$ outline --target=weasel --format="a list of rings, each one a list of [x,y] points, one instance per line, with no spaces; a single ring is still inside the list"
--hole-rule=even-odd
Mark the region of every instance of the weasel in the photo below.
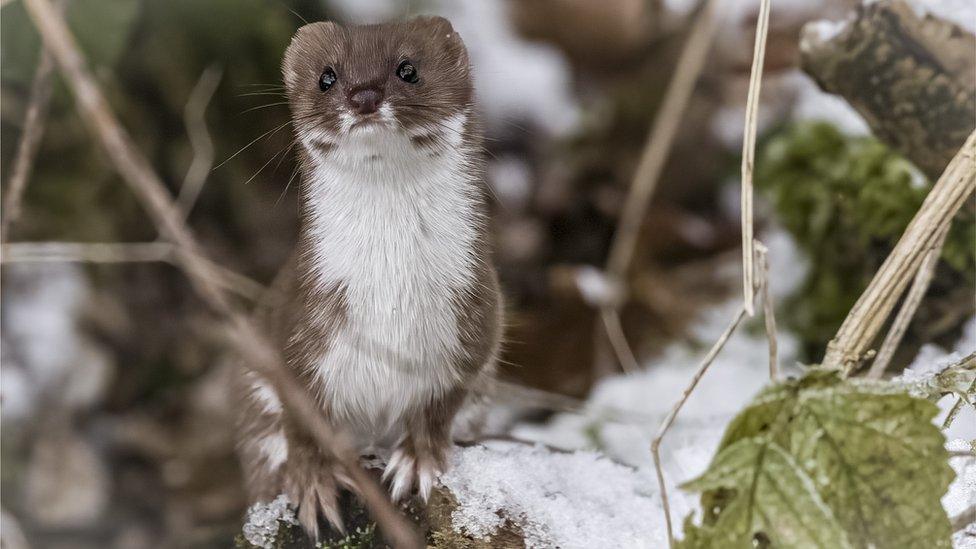
[[[282,71],[296,138],[300,146],[300,236],[291,280],[284,285],[288,299],[268,311],[268,324],[287,366],[300,378],[327,418],[342,432],[350,436],[362,455],[389,456],[383,475],[396,501],[416,490],[426,501],[436,478],[447,466],[453,419],[475,386],[491,378],[501,332],[501,298],[488,244],[485,163],[467,51],[459,35],[444,17],[419,17],[401,23],[353,26],[320,21],[298,29],[284,55]],[[338,465],[328,460],[288,417],[274,391],[260,379],[245,376],[239,447],[251,500],[270,500],[283,492],[298,509],[298,518],[310,535],[317,538],[319,516],[342,530],[336,499],[340,487],[356,489]]]

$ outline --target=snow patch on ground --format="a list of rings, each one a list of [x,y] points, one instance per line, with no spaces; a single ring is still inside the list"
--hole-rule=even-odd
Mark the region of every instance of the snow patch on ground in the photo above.
[[[615,463],[595,452],[553,453],[547,449],[519,444],[493,443],[455,451],[451,471],[440,479],[457,498],[459,504],[453,516],[455,529],[484,539],[510,518],[522,528],[527,547],[553,547],[574,548],[607,547],[647,548],[665,546],[667,537],[661,517],[662,510],[654,489],[654,479],[646,473]]]
[[[530,547],[661,547],[667,545],[664,518],[649,448],[656,429],[685,386],[707,350],[732,319],[741,304],[737,298],[703,314],[689,341],[672,345],[642,372],[608,378],[595,387],[582,414],[558,414],[544,425],[522,424],[511,433],[516,437],[574,451],[563,455],[538,447],[505,443],[457,450],[452,468],[441,480],[457,497],[459,504],[453,518],[456,529],[484,538],[509,519],[522,527]],[[730,418],[768,382],[768,347],[764,335],[743,325],[727,344],[686,405],[661,448],[674,520],[679,521],[697,508],[697,497],[683,492],[676,485],[701,473],[707,466]],[[770,251],[773,296],[781,298],[793,291],[806,273],[806,262],[797,254],[795,245],[785,232],[775,231],[762,236]],[[790,366],[795,359],[796,343],[791,336],[779,334],[780,363]]]
[[[242,535],[251,544],[264,549],[272,549],[279,529],[279,522],[295,525],[299,524],[293,510],[289,505],[289,501],[285,495],[280,495],[269,503],[257,503],[248,508]]]
[[[916,356],[912,363],[897,380],[912,384],[923,383],[947,367],[959,361],[976,350],[976,316],[964,326],[962,335],[951,350],[946,350],[940,346],[933,344],[924,345]],[[953,423],[945,433],[948,439],[959,439],[976,440],[976,411],[970,406],[963,406]],[[942,411],[934,421],[941,426],[950,408],[955,404],[957,397],[953,395],[947,395],[937,402]],[[972,497],[976,497],[975,490]]]

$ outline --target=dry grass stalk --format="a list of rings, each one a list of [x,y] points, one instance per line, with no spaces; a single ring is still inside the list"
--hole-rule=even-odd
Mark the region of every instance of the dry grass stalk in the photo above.
[[[214,145],[206,124],[206,110],[221,80],[222,70],[214,65],[205,69],[192,91],[184,109],[184,122],[194,154],[179,191],[177,203],[186,221],[195,204],[214,163]]]
[[[942,424],[941,428],[946,429],[952,424],[961,409],[963,404],[966,403],[976,407],[976,403],[969,401],[965,395],[973,395],[976,390],[976,378],[973,381],[964,393],[958,396],[956,401],[947,414]],[[944,368],[943,371],[958,370],[976,370],[976,350],[965,357],[954,363]]]
[[[619,313],[616,308],[608,307],[602,307],[600,313],[608,338],[618,360],[618,362],[625,373],[631,373],[639,371],[640,367],[624,333]]]
[[[707,0],[693,24],[677,63],[663,100],[658,110],[650,133],[637,166],[624,208],[612,241],[606,270],[611,277],[623,278],[629,268],[640,231],[650,200],[653,195],[695,85],[702,70],[715,35],[718,21],[716,15],[718,0]]]
[[[746,309],[743,305],[738,311],[725,330],[702,361],[689,384],[663,421],[657,434],[651,444],[651,451],[654,463],[665,516],[669,546],[674,547],[674,537],[669,500],[665,483],[660,455],[660,446],[664,437],[672,426],[678,414],[718,354],[724,347],[727,342],[747,313]]]
[[[692,26],[661,104],[656,115],[636,169],[623,210],[611,243],[606,269],[607,275],[614,280],[621,281],[625,279],[639,237],[640,229],[695,85],[702,71],[717,29],[717,11],[718,0],[706,0]],[[622,330],[618,307],[608,305],[601,307],[601,317],[612,347],[623,370],[635,369],[638,364]]]
[[[54,64],[51,56],[45,48],[41,48],[37,67],[31,84],[29,98],[23,125],[22,135],[14,159],[14,163],[3,204],[3,216],[0,222],[0,241],[6,241],[10,227],[20,214],[23,197],[33,168],[35,158],[43,136],[45,119],[52,91]]]
[[[27,242],[2,244],[2,264],[23,263],[42,263],[65,262],[100,263],[163,262],[173,264],[178,259],[173,245],[168,242],[122,243]],[[257,300],[267,291],[264,286],[250,278],[202,258],[208,265],[211,271],[209,275],[221,287],[249,300]]]
[[[755,271],[754,262],[756,255],[754,250],[753,209],[753,179],[756,137],[757,133],[759,100],[769,22],[770,0],[761,0],[759,11],[746,107],[741,172],[741,211],[743,274],[743,301],[745,309],[751,317],[754,313]]]
[[[925,258],[976,186],[976,132],[973,131],[929,193],[921,207],[892,251],[852,309],[834,338],[828,345],[823,365],[842,369],[849,373],[860,363],[906,287],[917,271]]]
[[[970,402],[967,400],[965,395],[959,395],[956,401],[947,414],[941,426],[943,430],[951,426],[956,417],[961,410],[963,403],[967,403],[971,406],[976,406],[976,403]],[[966,391],[967,394],[972,394],[976,389],[976,380],[975,378]]]
[[[536,408],[542,410],[562,413],[581,414],[589,412],[610,422],[634,424],[644,424],[654,420],[653,416],[636,411],[613,407],[605,407],[593,408],[585,401],[558,393],[554,393],[506,381],[498,381],[492,389],[479,394],[489,398],[498,403],[508,403],[514,406]]]
[[[244,310],[229,299],[212,277],[208,276],[210,268],[163,183],[142,154],[134,147],[130,138],[117,120],[87,67],[73,36],[61,16],[47,0],[24,0],[27,10],[45,45],[51,52],[76,99],[78,110],[87,126],[101,144],[118,171],[139,199],[164,237],[173,243],[180,262],[201,298],[225,319],[230,338],[243,359],[239,364],[252,370],[272,384],[288,410],[302,427],[306,429],[324,453],[342,463],[387,539],[395,547],[423,547],[415,529],[394,507],[379,484],[358,463],[358,456],[344,436],[335,430],[291,373],[281,367],[281,358]]]
[[[880,379],[887,368],[922,300],[927,291],[935,272],[944,242],[948,233],[948,227],[946,227],[931,249],[926,254],[901,307],[894,320],[878,352],[866,377],[870,379]]]
[[[758,282],[763,303],[763,311],[765,330],[768,342],[769,356],[769,371],[770,379],[775,382],[779,379],[778,350],[777,331],[775,317],[774,304],[771,297],[768,255],[768,248],[757,239],[754,244],[757,256]]]

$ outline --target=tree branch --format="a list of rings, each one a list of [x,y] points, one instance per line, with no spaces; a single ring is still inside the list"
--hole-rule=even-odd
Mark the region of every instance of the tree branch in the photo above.
[[[174,244],[178,259],[200,297],[225,319],[229,335],[243,359],[239,364],[252,370],[272,384],[288,410],[316,442],[322,451],[342,463],[387,539],[396,547],[420,548],[422,544],[413,526],[400,515],[377,483],[358,463],[358,456],[347,439],[328,422],[297,380],[281,364],[281,358],[263,333],[258,330],[245,311],[227,297],[220,286],[208,275],[210,268],[163,183],[142,154],[133,146],[130,138],[116,119],[90,72],[67,25],[48,0],[24,0],[28,12],[39,32],[46,47],[50,50],[75,97],[80,114],[123,178],[142,203],[163,236]]]
[[[6,241],[10,227],[20,215],[23,197],[33,169],[34,161],[44,133],[45,118],[52,95],[54,63],[46,48],[40,47],[38,63],[31,85],[28,105],[26,111],[21,138],[17,150],[6,194],[3,203],[3,217],[0,221],[0,242]]]

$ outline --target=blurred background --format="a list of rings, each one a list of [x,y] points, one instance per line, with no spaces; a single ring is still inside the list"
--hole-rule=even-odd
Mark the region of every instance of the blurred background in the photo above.
[[[412,0],[74,0],[66,3],[67,20],[117,115],[188,213],[188,223],[213,260],[247,277],[238,287],[244,298],[254,302],[290,254],[297,230],[297,198],[287,105],[277,90],[281,55],[302,20],[379,21],[420,12],[449,17],[469,48],[487,134],[496,260],[510,309],[502,375],[508,382],[583,399],[600,379],[622,373],[595,306],[607,283],[601,273],[642,150],[699,3],[692,0]],[[154,226],[81,122],[70,93],[56,74],[42,141],[20,212],[4,242],[140,243],[136,256],[94,257],[76,249],[32,256],[5,251],[2,279],[2,493],[4,546],[137,548],[226,546],[239,530],[245,502],[233,449],[224,339],[215,318],[157,246]],[[824,93],[800,68],[800,29],[811,20],[839,20],[854,7],[854,0],[774,1],[762,93],[756,182],[758,234],[775,241],[772,272],[789,361],[813,364],[924,198],[933,176],[870,135],[867,123],[841,98]],[[739,292],[739,169],[744,110],[755,29],[756,2],[725,1],[716,34],[641,229],[621,313],[623,332],[640,364],[654,366],[676,342],[699,351],[711,344],[695,323]],[[975,208],[969,203],[956,221],[931,288],[891,368],[901,370],[925,342],[952,348],[974,311]],[[5,1],[0,12],[1,159],[5,196],[39,54],[39,38],[20,1]],[[547,419],[550,411],[514,408],[506,421],[530,425]]]

